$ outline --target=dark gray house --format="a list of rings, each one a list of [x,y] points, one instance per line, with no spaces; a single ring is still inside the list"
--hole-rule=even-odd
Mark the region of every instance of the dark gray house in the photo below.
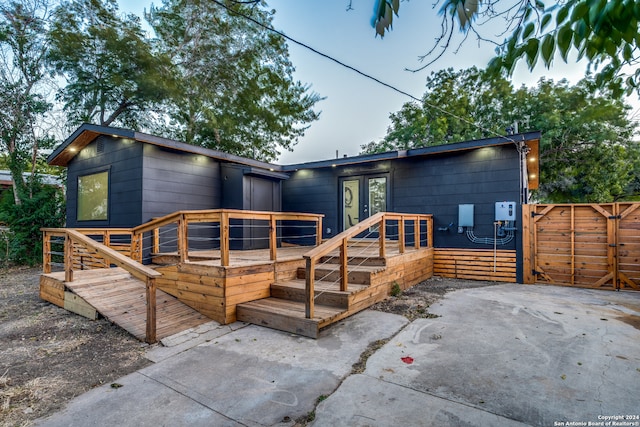
[[[434,246],[452,248],[487,248],[514,249],[520,252],[521,240],[518,230],[522,204],[527,202],[529,193],[538,183],[538,149],[540,131],[410,150],[342,158],[292,165],[279,165],[253,160],[129,130],[85,124],[80,127],[48,157],[49,164],[67,167],[67,227],[131,227],[179,210],[230,208],[235,209],[324,213],[323,229],[324,237],[330,237],[377,211],[434,214]]]

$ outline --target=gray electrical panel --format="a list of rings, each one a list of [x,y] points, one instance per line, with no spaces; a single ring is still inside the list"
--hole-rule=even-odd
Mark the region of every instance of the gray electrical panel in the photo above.
[[[459,204],[459,208],[458,227],[474,227],[474,204]]]
[[[509,202],[505,201],[503,202],[496,202],[495,207],[495,221],[515,221],[516,217],[516,202]]]

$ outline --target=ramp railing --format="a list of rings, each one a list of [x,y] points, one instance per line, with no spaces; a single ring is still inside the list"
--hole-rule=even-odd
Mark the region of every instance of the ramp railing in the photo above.
[[[162,276],[162,274],[111,248],[90,238],[81,232],[71,229],[43,229],[45,245],[43,269],[45,273],[51,273],[51,237],[64,238],[64,249],[63,256],[64,264],[65,282],[73,282],[75,269],[84,269],[83,265],[77,263],[76,259],[79,250],[95,255],[104,264],[101,268],[108,268],[114,265],[122,268],[138,279],[145,283],[146,293],[146,325],[145,342],[152,343],[157,342],[156,331],[156,279]],[[49,247],[48,252],[45,247]]]

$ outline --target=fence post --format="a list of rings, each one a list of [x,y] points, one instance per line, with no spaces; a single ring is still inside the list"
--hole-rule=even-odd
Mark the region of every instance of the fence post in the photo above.
[[[188,241],[187,222],[186,218],[184,214],[181,214],[178,220],[178,225],[177,229],[178,235],[178,251],[181,263],[188,262]]]
[[[322,242],[322,235],[323,231],[322,224],[322,218],[317,218],[316,227],[316,246],[319,246]]]
[[[314,316],[314,301],[315,293],[314,289],[315,271],[315,260],[308,258],[306,260],[306,276],[305,299],[305,317],[308,319],[312,319]]]
[[[270,214],[269,221],[270,226],[269,227],[269,234],[270,256],[270,260],[275,261],[277,257],[277,226],[276,219],[274,214]]]
[[[65,282],[73,282],[73,244],[71,238],[68,234],[65,234],[64,255],[65,277]]]
[[[43,230],[43,273],[46,274],[51,273],[51,237],[49,233]]]
[[[347,291],[348,283],[348,253],[347,251],[348,239],[344,238],[340,247],[340,291]]]
[[[157,341],[156,332],[156,286],[154,278],[146,278],[146,296],[147,302],[146,325],[146,334],[145,339],[147,343],[152,344]]]
[[[378,228],[379,250],[379,257],[384,258],[386,254],[385,242],[386,238],[386,218],[383,214],[380,224]]]
[[[230,261],[229,246],[229,213],[224,210],[221,214],[221,235],[220,239],[221,257],[221,266],[228,266]]]
[[[399,253],[403,254],[405,251],[405,218],[406,217],[402,216],[399,220]]]

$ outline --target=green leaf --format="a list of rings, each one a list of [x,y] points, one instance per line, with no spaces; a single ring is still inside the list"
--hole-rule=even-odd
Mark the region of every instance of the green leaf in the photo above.
[[[539,48],[539,39],[530,39],[525,46],[525,53],[528,65],[531,70],[534,67],[537,61],[538,54]]]
[[[522,37],[523,41],[528,39],[533,33],[535,29],[535,27],[534,23],[529,23],[525,26]]]
[[[564,61],[567,62],[567,56],[569,48],[570,47],[573,35],[573,30],[569,24],[563,26],[558,30],[557,37],[557,46]]]
[[[588,14],[589,10],[589,5],[584,1],[579,1],[573,9],[571,16],[571,21],[576,22],[580,20]]]
[[[546,14],[542,17],[540,29],[543,30],[544,30],[551,20],[552,17],[551,14]]]
[[[541,52],[543,60],[548,69],[552,61],[555,50],[555,42],[554,38],[551,34],[547,34],[544,38],[541,47]]]
[[[569,12],[569,5],[566,5],[559,9],[559,10],[556,16],[556,25],[560,25],[561,24],[565,21],[568,16]]]
[[[633,50],[630,44],[628,44],[628,43],[624,45],[622,55],[623,53],[623,59],[626,61],[630,61],[633,57]]]

